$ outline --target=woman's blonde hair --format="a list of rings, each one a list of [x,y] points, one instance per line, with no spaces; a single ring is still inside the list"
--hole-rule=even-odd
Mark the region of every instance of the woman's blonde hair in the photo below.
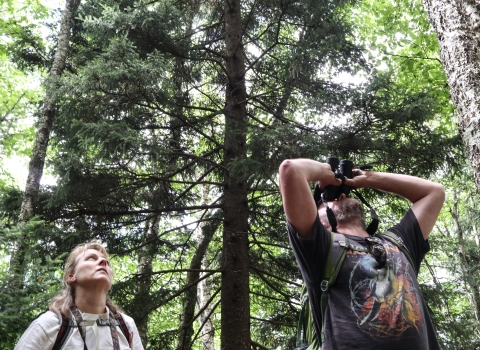
[[[68,317],[68,311],[71,306],[74,305],[75,295],[75,289],[68,281],[68,276],[75,272],[76,265],[78,256],[90,249],[98,250],[109,261],[107,250],[99,242],[91,242],[77,245],[70,253],[66,261],[62,280],[63,290],[56,296],[52,300],[49,306],[49,311],[58,312]],[[114,313],[122,311],[121,309],[113,303],[111,299],[107,297],[106,304],[109,309]]]

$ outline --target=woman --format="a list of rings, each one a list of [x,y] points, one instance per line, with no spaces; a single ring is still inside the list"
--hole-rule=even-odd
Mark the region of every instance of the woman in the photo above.
[[[125,349],[142,350],[143,348],[136,326],[132,318],[120,312],[119,308],[107,297],[107,292],[111,288],[113,274],[107,252],[101,244],[92,242],[77,246],[70,254],[66,261],[63,279],[64,288],[62,292],[53,299],[49,307],[49,311],[42,314],[30,324],[29,328],[25,331],[15,348],[19,350],[59,349],[68,350],[88,349],[104,350],[108,349],[121,350]],[[73,320],[72,326],[68,327],[68,320]]]

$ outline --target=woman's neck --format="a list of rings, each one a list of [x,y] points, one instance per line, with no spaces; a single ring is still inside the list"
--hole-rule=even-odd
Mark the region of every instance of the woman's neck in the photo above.
[[[80,311],[84,313],[97,314],[102,314],[106,312],[106,295],[97,295],[77,293],[75,297],[75,304]]]

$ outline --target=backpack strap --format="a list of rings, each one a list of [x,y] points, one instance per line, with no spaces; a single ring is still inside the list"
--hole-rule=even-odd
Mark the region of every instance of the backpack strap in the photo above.
[[[414,264],[411,255],[408,250],[402,238],[393,232],[387,230],[381,233],[378,233],[375,235],[384,238],[391,243],[398,247],[400,251],[404,254],[414,270],[417,276],[419,272],[419,271]]]
[[[60,329],[58,333],[52,350],[60,350],[64,344],[68,337],[70,332],[70,329],[75,326],[74,321],[70,318],[62,314],[56,313],[60,321]],[[131,335],[125,322],[120,312],[116,312],[118,313],[112,314],[116,320],[130,347],[131,349],[132,344],[132,340]]]
[[[305,284],[303,284],[301,292],[301,306],[300,313],[297,326],[296,345],[300,346],[303,344],[308,342],[308,337],[307,332],[308,322],[310,317],[311,316],[307,314],[310,312],[309,304],[308,300],[309,301],[307,289]]]
[[[127,326],[120,312],[116,312],[114,315],[115,319],[118,321],[120,328],[126,339],[128,343],[131,349],[132,343],[131,335]]]
[[[338,275],[341,266],[345,257],[346,249],[348,246],[348,240],[343,234],[331,232],[331,242],[330,247],[326,261],[324,272],[324,277],[321,283],[321,288],[322,292],[326,292],[335,281]]]
[[[325,317],[328,300],[329,289],[335,282],[344,260],[346,255],[346,249],[349,245],[348,240],[343,234],[331,232],[331,243],[324,270],[324,277],[321,283],[321,287],[322,293],[320,301],[320,306],[322,322],[322,330],[320,338],[320,343],[323,343],[325,337],[324,333]]]
[[[297,347],[308,342],[312,343],[310,348],[316,349],[320,347],[319,343],[323,342],[324,336],[323,330],[325,310],[328,302],[328,289],[334,284],[346,254],[346,249],[349,245],[348,240],[343,234],[331,232],[331,241],[330,246],[325,264],[324,272],[324,276],[321,282],[321,288],[322,292],[320,302],[322,327],[321,342],[315,331],[312,312],[306,287],[304,283],[301,294],[302,295],[301,306],[302,304],[297,329]]]
[[[385,231],[381,233],[377,233],[376,236],[379,236],[384,238],[399,248],[404,254],[413,268],[417,276],[418,276],[419,271],[414,264],[410,254],[402,238],[396,234],[390,231]],[[434,320],[437,318],[432,308],[425,301],[425,304],[427,308],[427,311],[432,320]]]
[[[60,322],[60,327],[56,340],[52,349],[53,350],[60,350],[67,339],[69,335],[70,331],[70,330],[74,325],[73,320],[66,316],[62,314],[55,312],[59,318]]]

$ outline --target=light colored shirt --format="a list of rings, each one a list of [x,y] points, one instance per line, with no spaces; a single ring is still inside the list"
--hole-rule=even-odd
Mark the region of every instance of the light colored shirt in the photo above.
[[[58,315],[51,311],[47,311],[32,322],[28,328],[23,334],[14,350],[50,350],[53,348],[61,323]],[[98,326],[95,321],[99,318],[108,319],[108,307],[107,312],[101,315],[82,313],[82,317],[86,326],[86,343],[88,350],[113,350],[113,343],[110,326]],[[130,347],[120,327],[116,327],[120,346],[120,350],[144,350],[134,319],[122,313],[122,316],[129,331],[132,342]],[[63,345],[62,350],[78,350],[84,348],[84,343],[76,323]]]

